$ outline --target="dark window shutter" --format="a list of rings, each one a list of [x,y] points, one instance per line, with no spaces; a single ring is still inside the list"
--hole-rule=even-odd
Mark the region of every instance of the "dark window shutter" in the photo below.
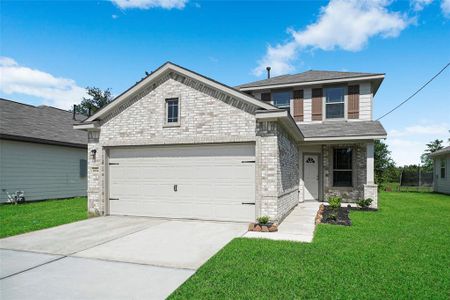
[[[322,112],[323,92],[322,88],[314,88],[316,89],[312,89],[312,120],[315,121],[322,121]]]
[[[270,102],[271,100],[271,93],[261,93],[261,100],[266,102]]]
[[[359,117],[359,85],[351,85],[353,86],[348,86],[348,119],[358,119]]]
[[[297,121],[302,122],[304,119],[304,112],[303,105],[304,95],[304,91],[302,90],[294,90],[293,93],[293,116],[295,121]]]

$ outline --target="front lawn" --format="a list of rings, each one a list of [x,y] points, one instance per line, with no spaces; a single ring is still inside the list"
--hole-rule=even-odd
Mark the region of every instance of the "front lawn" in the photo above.
[[[24,204],[12,205],[0,205],[0,238],[37,230],[85,219],[88,217],[87,210],[87,201],[86,197],[78,197],[74,198],[61,200],[50,200],[39,202],[28,202]]]
[[[317,227],[313,243],[308,244],[239,238],[234,240],[198,270],[193,276],[171,295],[171,299],[291,299],[295,298],[316,299],[449,299],[450,291],[450,196],[428,193],[382,193],[380,197],[381,209],[377,212],[351,212],[352,227],[321,224]]]

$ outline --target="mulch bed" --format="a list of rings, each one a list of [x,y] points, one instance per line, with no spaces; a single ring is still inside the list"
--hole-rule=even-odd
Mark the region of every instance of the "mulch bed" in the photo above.
[[[316,217],[316,224],[321,223],[325,223],[329,224],[349,226],[351,225],[351,221],[349,217],[350,208],[348,207],[340,207],[340,208],[336,210],[322,204],[320,207]]]
[[[350,210],[361,211],[378,211],[378,209],[376,208],[364,207],[366,208],[358,207],[349,207]]]

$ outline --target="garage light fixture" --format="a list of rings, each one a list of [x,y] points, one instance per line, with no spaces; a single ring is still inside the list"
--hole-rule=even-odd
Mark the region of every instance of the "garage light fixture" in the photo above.
[[[90,152],[91,153],[91,157],[95,162],[97,150],[96,149],[92,149]]]

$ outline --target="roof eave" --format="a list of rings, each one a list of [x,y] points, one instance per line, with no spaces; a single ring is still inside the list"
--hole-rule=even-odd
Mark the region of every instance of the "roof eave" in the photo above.
[[[270,89],[281,88],[293,87],[298,86],[305,86],[336,83],[345,82],[363,81],[370,80],[380,80],[380,84],[377,86],[381,85],[381,81],[385,78],[385,74],[377,74],[373,75],[357,77],[350,77],[334,79],[320,80],[309,81],[303,82],[297,82],[282,84],[273,84],[257,86],[253,86],[239,87],[239,91],[250,91]]]
[[[270,110],[260,110],[256,112],[256,119],[262,121],[276,121],[281,123],[284,128],[288,131],[288,133],[292,135],[297,142],[300,142],[304,140],[304,137],[300,129],[297,125],[295,121],[287,110],[283,109],[274,109]]]
[[[81,123],[75,124],[73,125],[73,129],[80,130],[90,130],[95,129],[99,127],[99,122],[97,121],[92,121],[94,122]]]
[[[386,139],[388,135],[362,135],[360,136],[344,136],[336,137],[338,136],[326,137],[305,137],[304,140],[306,142],[316,142],[325,141],[329,142],[336,141],[349,141],[353,140],[357,141],[366,140],[377,140]]]

